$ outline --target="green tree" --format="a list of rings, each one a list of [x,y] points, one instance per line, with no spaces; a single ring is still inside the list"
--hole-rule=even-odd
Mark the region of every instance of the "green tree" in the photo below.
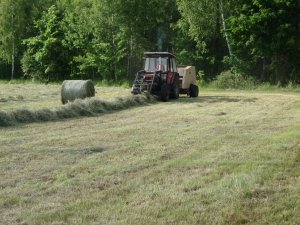
[[[243,0],[236,4],[235,12],[229,20],[229,28],[230,34],[234,48],[239,57],[242,61],[241,64],[246,73],[252,73],[262,80],[266,80],[275,83],[279,82],[285,85],[289,80],[300,83],[300,65],[299,61],[300,55],[300,13],[300,2],[293,0],[257,0],[247,1]],[[242,65],[251,65],[247,67]]]
[[[122,17],[120,17],[122,26],[124,30],[124,37],[126,38],[127,68],[128,77],[134,74],[141,66],[142,60],[142,53],[145,51],[173,51],[174,49],[173,40],[176,34],[172,28],[172,24],[177,22],[179,18],[179,13],[176,4],[176,0],[163,1],[155,0],[150,1],[126,0],[122,2],[122,6],[119,11]]]
[[[69,73],[68,61],[69,59],[69,54],[62,44],[62,41],[64,37],[61,27],[61,21],[63,17],[63,12],[59,11],[56,6],[53,5],[48,9],[36,23],[35,27],[37,30],[38,35],[24,40],[24,44],[26,45],[27,49],[23,57],[22,62],[22,68],[25,75],[34,78],[40,79],[55,80],[60,79],[66,77]]]
[[[62,2],[60,7],[64,9],[65,13],[61,24],[63,32],[65,37],[62,41],[63,46],[68,50],[70,59],[69,64],[71,68],[71,77],[77,77],[84,78],[95,77],[97,70],[96,71],[97,66],[95,60],[96,55],[90,53],[94,51],[93,47],[92,42],[94,38],[93,31],[93,22],[91,19],[91,15],[92,1],[66,1]]]
[[[35,34],[34,23],[33,21],[41,16],[42,12],[49,7],[54,0],[45,0],[41,1],[37,0],[20,0],[16,1],[8,0],[0,0],[0,59],[2,62],[3,68],[0,72],[2,72],[2,78],[7,77],[7,70],[8,64],[11,64],[11,72],[10,79],[16,78],[17,73],[15,72],[21,73],[21,65],[20,61],[22,56],[24,52],[24,47],[22,44],[22,40],[31,36]]]
[[[177,23],[175,27],[179,30],[179,34],[184,34],[183,37],[187,41],[178,41],[177,43],[185,44],[189,39],[197,45],[191,53],[196,61],[198,61],[198,67],[205,71],[206,79],[210,79],[220,72],[224,69],[223,60],[224,56],[232,55],[230,39],[226,27],[226,20],[231,14],[233,4],[230,0],[225,1],[221,0],[177,0],[178,7],[181,14],[181,18]],[[179,55],[187,55],[191,48],[187,48],[179,45],[176,49],[182,49]]]
[[[6,62],[11,64],[11,75],[10,79],[14,79],[15,75],[15,66],[16,58],[18,58],[21,52],[19,51],[22,40],[25,30],[26,25],[25,20],[26,15],[25,14],[25,1],[21,0],[20,1],[8,0],[0,0],[0,58]]]
[[[141,67],[142,57],[144,51],[158,50],[160,46],[162,50],[170,50],[170,40],[173,32],[170,27],[170,23],[176,21],[173,14],[176,10],[175,0],[166,2],[157,0],[141,2],[141,1],[126,0],[108,1],[87,1],[83,3],[72,2],[66,6],[66,12],[64,22],[65,44],[73,54],[73,58],[71,63],[73,76],[97,76],[103,79],[111,80],[130,79],[135,72]],[[161,46],[157,43],[162,39]],[[166,10],[170,14],[165,14]],[[161,36],[165,36],[163,41]]]

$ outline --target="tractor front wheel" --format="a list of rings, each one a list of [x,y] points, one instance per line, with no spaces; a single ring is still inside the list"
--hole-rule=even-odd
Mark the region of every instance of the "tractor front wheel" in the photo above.
[[[165,84],[162,84],[160,93],[160,97],[161,101],[165,102],[169,100],[170,98],[170,94],[171,88],[169,84],[163,83]]]
[[[198,97],[199,93],[199,89],[197,85],[195,85],[191,84],[189,90],[190,97]]]

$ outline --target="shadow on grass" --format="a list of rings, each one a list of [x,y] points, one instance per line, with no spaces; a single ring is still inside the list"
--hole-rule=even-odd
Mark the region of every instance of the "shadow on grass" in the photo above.
[[[85,153],[88,154],[102,153],[108,150],[101,147],[91,147],[93,148],[84,149]]]
[[[181,97],[177,100],[171,102],[176,103],[178,102],[187,104],[190,103],[225,103],[244,102],[253,103],[257,101],[259,99],[257,98],[249,98],[238,96],[200,96],[196,98],[185,97]]]
[[[78,148],[72,148],[60,149],[59,151],[60,153],[75,154],[94,154],[106,152],[109,149],[106,149],[102,147],[98,146],[93,146],[95,147]]]

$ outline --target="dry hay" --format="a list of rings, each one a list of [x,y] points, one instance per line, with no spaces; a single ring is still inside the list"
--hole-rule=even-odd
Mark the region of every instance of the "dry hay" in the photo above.
[[[17,101],[23,101],[24,99],[25,98],[21,95],[16,95],[18,96],[9,96],[5,98],[4,97],[0,98],[0,102],[4,102]]]
[[[77,99],[73,102],[54,109],[44,109],[36,110],[20,109],[8,112],[0,111],[0,127],[11,126],[16,125],[22,123],[45,122],[50,121],[55,121],[64,119],[80,117],[87,116],[93,116],[113,111],[120,110],[136,106],[143,105],[150,103],[154,103],[156,100],[154,97],[148,94],[143,95],[139,95],[124,97],[118,97],[113,99],[109,101],[103,101],[96,98]]]
[[[61,92],[61,100],[64,105],[70,101],[71,102],[77,99],[83,99],[89,97],[94,97],[95,95],[95,89],[93,84],[91,80],[65,80],[62,85]]]

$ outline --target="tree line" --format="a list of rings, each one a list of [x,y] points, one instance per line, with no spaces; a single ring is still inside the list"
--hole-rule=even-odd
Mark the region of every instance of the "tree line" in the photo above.
[[[142,67],[144,51],[169,51],[177,55],[178,64],[191,64],[196,66],[202,79],[210,81],[223,71],[228,70],[244,76],[250,76],[260,81],[267,81],[275,84],[279,83],[284,85],[289,82],[300,83],[300,0],[242,0],[238,1],[228,0],[151,0],[145,1],[130,0],[0,0],[0,79],[24,78],[53,81],[67,79],[94,79],[118,81],[123,80],[131,80],[136,72]]]

